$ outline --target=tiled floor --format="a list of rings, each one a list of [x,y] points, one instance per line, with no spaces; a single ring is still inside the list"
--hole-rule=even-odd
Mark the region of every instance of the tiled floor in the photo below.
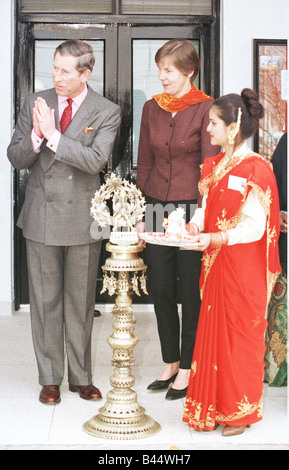
[[[289,450],[289,430],[287,412],[287,387],[275,388],[264,386],[264,416],[261,422],[254,425],[242,435],[229,438],[221,436],[221,427],[213,432],[200,433],[190,429],[182,420],[184,400],[169,402],[164,399],[164,393],[153,393],[146,390],[147,385],[156,378],[162,367],[154,313],[151,306],[133,307],[137,322],[135,332],[140,341],[134,351],[135,364],[132,370],[136,383],[133,389],[137,392],[139,404],[145,408],[147,414],[161,424],[161,430],[153,436],[134,440],[111,440],[91,436],[82,430],[83,424],[97,414],[100,407],[104,405],[107,392],[112,388],[109,379],[112,374],[111,351],[106,338],[112,334],[112,323],[111,306],[100,306],[101,316],[95,319],[93,334],[93,355],[94,383],[101,389],[104,398],[97,402],[87,402],[68,390],[67,379],[63,383],[61,389],[62,402],[56,406],[44,406],[38,400],[40,388],[38,383],[36,366],[31,338],[29,313],[25,310],[12,316],[0,316],[0,449],[83,450],[169,450],[171,446],[176,446],[181,450],[260,450]]]

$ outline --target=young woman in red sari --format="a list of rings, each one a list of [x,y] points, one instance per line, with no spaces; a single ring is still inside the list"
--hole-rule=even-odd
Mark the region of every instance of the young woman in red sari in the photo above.
[[[256,132],[259,118],[263,117],[263,110],[254,91],[245,88],[240,95],[232,94],[224,96],[215,101],[210,111],[210,122],[208,129],[212,144],[223,146],[224,152],[204,160],[199,188],[203,198],[203,206],[195,212],[189,226],[192,234],[198,234],[198,241],[190,248],[204,251],[200,284],[202,303],[183,420],[196,430],[213,430],[219,424],[225,425],[222,434],[228,436],[239,434],[262,418],[262,400],[265,344],[264,339],[267,323],[265,316],[272,289],[280,271],[278,248],[279,224],[279,202],[275,178],[270,163],[249,149],[245,140]]]

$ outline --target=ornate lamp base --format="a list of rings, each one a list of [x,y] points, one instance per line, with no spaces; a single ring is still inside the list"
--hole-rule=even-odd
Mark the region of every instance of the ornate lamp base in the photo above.
[[[136,397],[135,396],[134,405],[135,411],[120,413],[114,412],[110,409],[111,405],[111,402],[106,403],[104,407],[100,408],[99,413],[83,425],[83,429],[89,434],[100,438],[124,440],[136,439],[148,437],[155,434],[160,430],[161,426],[149,416],[145,414],[144,408],[140,407],[136,401]]]

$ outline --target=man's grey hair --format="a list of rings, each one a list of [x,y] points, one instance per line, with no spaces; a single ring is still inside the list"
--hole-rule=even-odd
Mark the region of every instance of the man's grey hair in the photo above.
[[[61,55],[70,55],[78,58],[78,61],[76,67],[79,73],[83,73],[84,71],[88,69],[92,72],[95,63],[95,59],[92,47],[88,44],[80,40],[74,39],[69,39],[62,43],[56,48],[54,56],[58,53]]]

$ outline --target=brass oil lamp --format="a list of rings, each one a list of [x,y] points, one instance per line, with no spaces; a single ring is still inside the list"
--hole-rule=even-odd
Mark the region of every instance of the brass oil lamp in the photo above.
[[[104,272],[103,287],[101,293],[107,291],[110,296],[116,295],[115,302],[112,311],[113,319],[112,334],[107,340],[112,350],[112,364],[114,370],[109,382],[113,388],[108,392],[106,403],[99,409],[99,413],[83,425],[84,431],[93,436],[109,439],[129,440],[148,437],[158,432],[161,428],[159,424],[146,414],[144,408],[139,405],[136,392],[132,388],[135,383],[135,379],[131,372],[131,368],[134,363],[133,356],[133,350],[139,339],[133,335],[136,322],[133,312],[131,294],[135,293],[140,296],[140,289],[147,294],[145,273],[146,267],[142,259],[137,256],[144,249],[139,242],[135,226],[138,220],[142,220],[145,210],[145,201],[140,192],[133,184],[112,174],[110,179],[96,192],[92,202],[91,212],[93,217],[98,223],[100,227],[111,226],[110,239],[106,246],[106,250],[112,254],[102,268]],[[112,198],[112,216],[108,209],[106,202]]]

